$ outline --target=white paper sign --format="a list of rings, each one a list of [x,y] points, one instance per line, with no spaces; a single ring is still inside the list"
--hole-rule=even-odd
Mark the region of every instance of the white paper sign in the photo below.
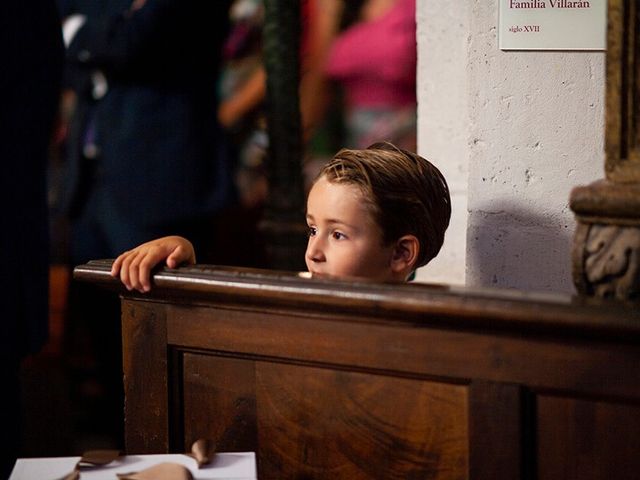
[[[216,453],[212,463],[198,468],[195,460],[189,456],[178,454],[134,455],[124,456],[105,466],[81,470],[80,480],[117,480],[116,473],[126,473],[137,472],[165,462],[179,463],[189,469],[195,480],[257,480],[255,452],[249,452],[233,453]],[[73,471],[80,457],[55,457],[51,458],[29,458],[17,460],[9,480],[40,480],[61,479]]]
[[[606,20],[607,0],[587,0],[583,1],[565,0],[500,0],[499,31],[499,48],[504,50],[606,50]]]

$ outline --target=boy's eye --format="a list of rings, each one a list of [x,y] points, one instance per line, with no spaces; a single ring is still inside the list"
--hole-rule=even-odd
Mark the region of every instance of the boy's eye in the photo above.
[[[309,227],[308,231],[308,235],[311,237],[316,235],[317,233],[317,228],[315,227]]]
[[[347,238],[346,235],[338,231],[334,231],[332,234],[332,237],[337,240],[342,240]]]

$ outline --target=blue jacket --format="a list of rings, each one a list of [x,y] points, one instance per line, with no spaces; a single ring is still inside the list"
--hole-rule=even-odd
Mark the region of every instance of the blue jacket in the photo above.
[[[80,13],[86,16],[86,23],[80,28],[67,49],[67,60],[72,72],[72,83],[78,95],[78,104],[69,142],[68,161],[62,208],[73,217],[83,205],[87,192],[94,188],[107,188],[115,205],[131,221],[149,227],[177,222],[217,211],[233,200],[232,169],[225,141],[216,119],[216,87],[221,43],[224,39],[228,2],[188,0],[147,0],[139,10],[130,11],[131,0],[87,0],[83,2],[66,2],[64,14]],[[91,77],[99,71],[107,81],[106,93],[96,95]],[[88,163],[81,153],[90,134],[98,156]]]

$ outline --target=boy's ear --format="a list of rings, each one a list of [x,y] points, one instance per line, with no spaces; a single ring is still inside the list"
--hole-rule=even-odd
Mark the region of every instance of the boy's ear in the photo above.
[[[406,277],[413,270],[418,258],[420,250],[420,244],[416,236],[412,235],[405,235],[398,239],[395,244],[391,260],[391,269],[394,274],[400,274]]]

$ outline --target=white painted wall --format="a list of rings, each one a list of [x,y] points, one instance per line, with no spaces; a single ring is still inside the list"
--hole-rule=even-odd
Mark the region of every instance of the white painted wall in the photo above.
[[[458,212],[447,240],[447,249],[432,270],[429,265],[417,276],[420,281],[460,283],[460,269],[466,269],[466,284],[473,286],[494,286],[529,290],[573,292],[570,252],[575,221],[568,204],[571,187],[584,185],[603,177],[604,103],[604,52],[503,52],[498,49],[498,0],[467,1],[417,0],[418,41],[418,120],[419,152],[441,167],[454,187],[454,202],[466,203],[468,215]],[[466,229],[466,248],[461,246],[459,236]]]
[[[418,51],[417,87],[418,105],[418,153],[428,159],[441,170],[448,182],[452,199],[452,220],[447,232],[443,248],[437,257],[426,266],[418,270],[417,281],[465,284],[468,170],[470,150],[468,143],[470,135],[469,108],[470,99],[468,94],[469,76],[468,59],[470,20],[470,1],[459,0],[453,9],[450,2],[439,0],[418,0],[416,16]]]

